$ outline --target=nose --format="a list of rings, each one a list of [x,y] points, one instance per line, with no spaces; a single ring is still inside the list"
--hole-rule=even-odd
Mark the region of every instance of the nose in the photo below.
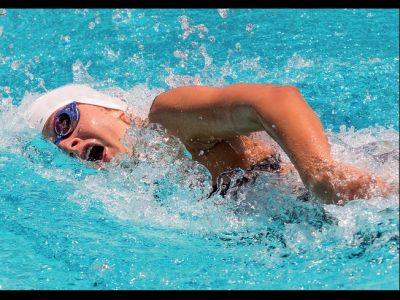
[[[65,151],[69,153],[73,153],[80,157],[82,157],[84,141],[82,139],[75,137],[73,138],[68,138],[64,140],[63,140],[59,143],[59,147],[63,149]]]

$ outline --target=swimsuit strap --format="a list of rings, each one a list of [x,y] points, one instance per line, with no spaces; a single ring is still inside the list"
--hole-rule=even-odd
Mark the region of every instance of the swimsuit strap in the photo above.
[[[218,176],[217,181],[207,198],[209,198],[215,194],[220,194],[223,198],[230,191],[234,191],[241,186],[247,183],[252,182],[263,172],[270,172],[274,173],[279,171],[281,166],[281,159],[279,154],[271,156],[263,160],[258,162],[245,170],[239,168],[229,169],[223,172]]]

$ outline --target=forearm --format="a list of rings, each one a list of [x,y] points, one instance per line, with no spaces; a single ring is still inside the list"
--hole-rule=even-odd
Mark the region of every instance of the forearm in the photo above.
[[[388,185],[383,179],[357,167],[336,161],[332,157],[329,143],[319,118],[296,89],[292,89],[288,95],[280,98],[282,105],[277,107],[277,111],[269,111],[261,102],[256,105],[256,111],[266,130],[282,147],[298,170],[303,182],[313,195],[326,203],[342,204],[346,201],[356,199],[364,199],[379,196],[386,196],[396,192],[398,188]]]
[[[367,198],[374,196],[385,196],[393,192],[393,188],[389,187],[382,179],[356,167],[339,162],[334,160],[331,154],[331,148],[321,123],[314,111],[310,108],[297,89],[289,87],[275,99],[280,104],[269,108],[264,101],[258,101],[253,104],[256,112],[265,129],[279,144],[287,154],[298,171],[301,178],[306,187],[318,198],[327,203],[342,203],[347,200]]]
[[[275,101],[274,105],[269,105],[264,100],[253,102],[254,110],[265,131],[281,146],[298,170],[304,182],[307,183],[314,178],[320,169],[328,167],[333,162],[329,143],[321,123],[318,117],[305,101],[298,90],[294,88],[287,88],[276,95]]]

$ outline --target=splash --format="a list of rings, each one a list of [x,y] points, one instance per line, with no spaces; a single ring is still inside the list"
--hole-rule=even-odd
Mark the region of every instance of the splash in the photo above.
[[[291,58],[288,59],[287,64],[285,68],[285,70],[288,70],[292,68],[298,69],[303,68],[308,68],[313,66],[313,62],[310,60],[305,59],[296,53],[294,53]]]
[[[93,77],[89,75],[88,69],[91,65],[92,63],[90,60],[85,66],[79,59],[74,62],[72,66],[72,70],[73,78],[74,82],[81,84],[92,84],[94,81]]]
[[[181,24],[181,28],[184,32],[179,36],[183,39],[181,40],[186,40],[190,35],[197,32],[200,39],[203,39],[208,32],[208,28],[203,24],[202,24],[191,26],[189,22],[189,18],[187,16],[183,15],[178,18],[178,20]]]
[[[328,137],[332,146],[332,153],[335,159],[345,163],[352,164],[368,171],[383,178],[393,184],[399,184],[399,150],[398,146],[399,142],[399,135],[397,131],[393,129],[387,129],[383,127],[371,127],[359,130],[355,130],[352,126],[348,128],[344,125],[340,127],[340,131],[337,135],[328,131]]]
[[[201,85],[202,83],[201,77],[200,74],[195,74],[194,76],[186,75],[180,75],[174,74],[173,69],[169,68],[165,68],[168,74],[168,76],[166,76],[164,80],[167,85],[171,88],[175,88],[180,86],[191,85]]]
[[[354,200],[343,206],[327,205],[299,201],[299,196],[305,192],[299,176],[295,173],[287,177],[271,174],[262,175],[253,184],[240,188],[235,197],[229,194],[224,198],[218,195],[208,198],[211,188],[210,175],[204,167],[192,160],[184,145],[176,138],[169,135],[162,127],[152,124],[142,127],[132,126],[128,131],[125,139],[133,149],[134,156],[121,155],[99,170],[94,169],[87,163],[68,157],[53,145],[43,140],[38,133],[27,128],[23,118],[23,109],[36,98],[39,94],[27,94],[19,107],[15,107],[7,98],[1,99],[0,120],[5,125],[0,135],[3,141],[0,151],[15,154],[22,159],[42,178],[68,185],[73,191],[66,200],[78,203],[84,207],[101,204],[107,212],[115,218],[136,224],[203,234],[223,234],[230,231],[247,232],[257,232],[260,228],[273,227],[273,231],[279,235],[285,232],[297,241],[291,240],[290,248],[295,252],[301,252],[301,240],[314,239],[313,234],[324,228],[323,232],[318,233],[318,239],[324,241],[332,234],[346,247],[354,242],[355,237],[367,222],[374,224],[365,235],[374,234],[381,228],[378,224],[387,216],[383,211],[393,214],[398,213],[398,197],[394,195],[386,199]],[[365,169],[398,185],[399,168],[398,131],[381,127],[372,127],[360,130],[343,127],[339,133],[327,132],[333,154],[339,160]],[[163,91],[159,88],[150,89],[145,85],[137,85],[127,91],[116,87],[103,89],[104,93],[121,98],[128,102],[133,113],[145,119],[155,95]],[[256,133],[256,137],[273,146],[281,154],[284,161],[288,161],[287,157],[275,142],[265,133]],[[291,224],[301,224],[303,230],[295,234]],[[7,164],[10,158],[2,156],[1,164]],[[385,238],[389,239],[397,233],[388,231]],[[364,222],[359,222],[363,217],[368,219]],[[339,238],[345,232],[345,238]]]

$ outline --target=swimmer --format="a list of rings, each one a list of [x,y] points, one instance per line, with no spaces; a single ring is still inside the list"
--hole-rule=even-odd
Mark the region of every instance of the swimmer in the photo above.
[[[218,181],[223,180],[223,176],[236,170],[242,175],[241,180],[250,181],[258,172],[276,172],[283,175],[293,172],[297,172],[309,193],[324,203],[331,204],[341,204],[352,199],[363,199],[379,196],[385,197],[397,190],[379,178],[357,167],[334,160],[331,153],[331,148],[319,118],[295,87],[266,84],[235,84],[222,87],[192,86],[178,87],[160,94],[153,101],[148,116],[148,122],[161,124],[170,134],[180,139],[195,160],[204,165],[210,172],[215,192]],[[127,149],[121,142],[127,129],[134,123],[140,125],[143,120],[127,113],[127,104],[121,100],[101,93],[87,86],[72,84],[51,91],[36,99],[27,110],[26,117],[30,126],[38,129],[50,141],[66,152],[84,160],[109,162],[119,153],[132,153],[132,149]],[[280,146],[290,159],[291,163],[283,163],[274,148],[250,137],[251,133],[264,131]]]

